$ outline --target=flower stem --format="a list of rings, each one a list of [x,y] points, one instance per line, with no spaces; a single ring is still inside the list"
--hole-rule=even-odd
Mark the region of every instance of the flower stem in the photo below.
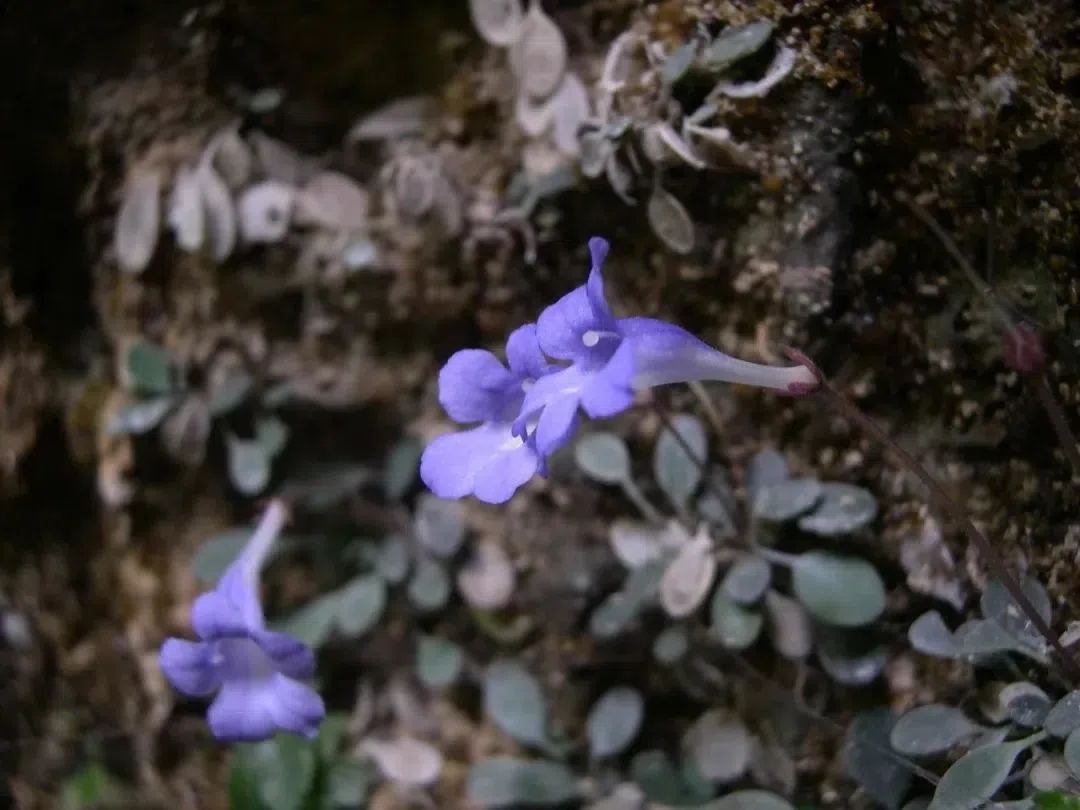
[[[1080,448],[1072,434],[1063,410],[1060,404],[1054,395],[1045,374],[1034,374],[1029,376],[1030,384],[1034,387],[1041,404],[1047,415],[1057,436],[1059,442],[1074,471],[1074,475],[1080,476]]]
[[[664,524],[665,520],[664,516],[650,503],[642,491],[632,479],[628,477],[621,482],[621,487],[625,495],[638,509],[647,520],[658,525]]]
[[[989,564],[1018,606],[1074,676],[1080,673],[1080,666],[1073,657],[1061,644],[1044,618],[1040,615],[1007,568],[992,543],[967,515],[965,511],[912,455],[888,435],[886,431],[843,394],[819,372],[819,387],[816,394],[887,449],[923,484],[939,508],[950,515]]]
[[[256,591],[260,569],[288,519],[288,510],[283,500],[276,498],[270,501],[257,527],[243,550],[243,575],[248,582]]]

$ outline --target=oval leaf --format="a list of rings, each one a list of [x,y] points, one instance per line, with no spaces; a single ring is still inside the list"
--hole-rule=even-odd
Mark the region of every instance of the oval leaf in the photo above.
[[[572,771],[560,764],[545,761],[531,762],[499,755],[473,766],[470,770],[466,784],[466,793],[470,801],[483,807],[502,807],[512,805],[535,806],[554,806],[567,803],[577,798],[580,793],[577,781]]]
[[[466,529],[463,507],[459,501],[442,499],[429,493],[425,493],[418,498],[414,520],[414,528],[417,539],[423,548],[440,558],[448,558],[454,555],[464,541]]]
[[[845,733],[843,755],[845,769],[852,778],[878,802],[891,810],[896,810],[911,784],[913,771],[900,757],[888,755],[890,735],[896,721],[894,713],[887,706],[863,712],[857,715]]]
[[[1080,726],[1080,690],[1074,690],[1063,697],[1054,705],[1045,720],[1045,730],[1050,734],[1056,737],[1067,737]]]
[[[127,368],[133,390],[143,394],[160,395],[171,393],[173,386],[172,372],[167,356],[161,348],[145,340],[139,340],[132,344],[128,350],[126,361]]]
[[[867,525],[877,516],[877,502],[873,495],[867,490],[857,486],[841,483],[823,483],[821,487],[822,500],[815,510],[799,519],[799,525],[803,530],[824,536],[835,536],[851,533]]]
[[[764,619],[760,612],[743,607],[730,599],[722,589],[717,589],[713,596],[710,608],[710,635],[728,649],[740,650],[749,647],[759,636],[763,627]]]
[[[229,434],[226,440],[229,477],[234,487],[242,494],[252,496],[261,493],[269,483],[271,475],[270,459],[263,445],[257,440],[243,440]]]
[[[792,568],[792,583],[795,594],[813,615],[821,621],[841,627],[855,627],[871,623],[884,612],[886,594],[884,584],[876,569],[865,560],[819,551],[813,551],[798,556]]]
[[[464,654],[458,646],[442,638],[421,635],[418,640],[416,651],[416,664],[418,677],[427,686],[434,689],[445,688],[457,681],[464,667]]]
[[[417,561],[414,572],[407,589],[407,595],[411,603],[418,609],[424,612],[432,612],[440,610],[449,602],[452,586],[449,574],[443,565],[438,561],[422,555]]]
[[[758,487],[753,502],[753,513],[759,519],[774,522],[783,522],[794,518],[812,508],[822,496],[823,488],[821,483],[812,478],[796,478],[769,485]]]
[[[675,414],[668,425],[664,425],[656,444],[653,460],[653,469],[656,482],[677,507],[684,508],[701,481],[703,469],[708,457],[708,445],[705,429],[700,420],[690,414]]]
[[[640,729],[644,716],[644,700],[638,691],[628,687],[616,687],[603,694],[593,706],[587,720],[587,733],[591,758],[603,759],[618,755],[633,742]]]
[[[954,763],[943,775],[936,789],[928,810],[973,810],[991,799],[1008,777],[1018,755],[1032,744],[1028,739],[980,747],[970,751]]]
[[[337,623],[344,636],[351,638],[357,638],[368,632],[379,620],[385,608],[387,600],[387,590],[384,581],[376,575],[369,574],[357,577],[337,592]]]
[[[574,445],[574,458],[580,470],[592,479],[605,484],[618,484],[630,478],[630,455],[624,441],[614,434],[607,432],[594,432],[583,437]]]
[[[922,615],[909,627],[908,636],[910,642],[915,649],[928,655],[945,658],[953,658],[961,653],[952,633],[948,628],[939,613],[935,611],[929,611]]]
[[[720,588],[731,600],[739,604],[748,605],[758,602],[764,594],[770,583],[772,570],[769,563],[757,556],[750,555],[742,558],[730,568],[722,581]]]
[[[516,664],[508,662],[494,662],[487,669],[484,680],[484,709],[498,727],[517,741],[528,745],[543,747],[548,744],[547,727],[547,706],[539,685],[531,675]]]
[[[983,731],[983,727],[972,721],[959,709],[941,704],[930,704],[910,710],[898,719],[890,734],[890,743],[895,750],[908,756],[927,756],[943,753],[963,741]]]

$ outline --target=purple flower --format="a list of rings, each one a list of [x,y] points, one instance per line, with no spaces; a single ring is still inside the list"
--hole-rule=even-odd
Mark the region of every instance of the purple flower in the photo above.
[[[512,428],[525,396],[526,389],[552,370],[539,348],[534,323],[516,329],[508,338],[506,351],[509,370],[490,352],[475,349],[459,351],[450,358],[439,374],[439,400],[449,416],[459,423],[481,423],[477,427],[438,437],[425,448],[420,465],[420,477],[433,493],[443,498],[461,498],[470,494],[487,503],[504,503],[544,465],[532,439],[523,433],[515,434]]]
[[[258,592],[258,569],[284,522],[284,506],[273,501],[244,552],[224,573],[214,590],[197,597],[192,610],[192,625],[201,641],[193,642],[175,638],[166,639],[160,651],[160,664],[166,677],[177,690],[193,698],[217,693],[208,711],[208,723],[214,736],[228,742],[265,740],[282,730],[313,738],[326,713],[323,701],[313,689],[299,681],[312,677],[316,666],[312,650],[290,635],[266,630]]]
[[[592,418],[609,418],[631,406],[636,390],[676,382],[716,380],[767,387],[790,393],[804,393],[817,385],[813,373],[805,366],[775,367],[738,360],[711,347],[679,327],[650,318],[615,318],[607,304],[600,270],[608,251],[608,242],[596,236],[588,241],[593,265],[587,282],[544,310],[537,322],[537,335],[541,350],[551,357],[571,362],[569,366],[541,378],[528,390],[514,426],[518,436],[530,433],[539,454],[546,456],[565,444],[576,430],[578,408]]]

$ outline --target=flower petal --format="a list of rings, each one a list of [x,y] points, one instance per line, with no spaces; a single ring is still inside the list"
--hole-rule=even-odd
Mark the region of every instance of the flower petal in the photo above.
[[[420,474],[423,481],[435,495],[445,498],[461,498],[475,493],[479,476],[486,468],[503,463],[505,454],[517,452],[522,445],[522,441],[514,436],[509,423],[486,423],[476,428],[456,433],[446,434],[435,439],[426,447],[421,457]]]
[[[577,421],[576,414],[582,392],[591,382],[597,372],[585,370],[576,364],[537,380],[526,393],[518,419],[514,423],[514,434],[521,436],[528,432],[530,423],[535,422],[534,435],[536,447],[541,456],[547,456],[566,443],[576,428]]]
[[[491,352],[477,349],[468,349],[455,352],[441,370],[439,376],[439,401],[452,420],[461,423],[481,422],[497,418],[506,405],[507,397],[518,393],[518,385],[513,376]]]
[[[508,338],[506,346],[506,352],[509,366],[512,374],[516,377],[534,380],[550,372],[553,368],[541,352],[537,336],[536,323],[530,323],[515,329]]]
[[[679,327],[649,318],[627,318],[619,320],[619,328],[627,342],[633,346],[635,373],[633,384],[638,389],[679,382],[702,381],[723,381],[773,389],[789,393],[798,393],[816,385],[817,381],[810,369],[804,366],[779,367],[742,361],[715,349]]]
[[[288,634],[269,631],[260,631],[252,635],[252,639],[271,660],[278,671],[288,677],[301,680],[313,677],[316,665],[314,653],[310,647]]]
[[[207,715],[208,724],[213,735],[220,740],[228,742],[254,742],[270,739],[278,730],[273,708],[276,698],[274,687],[275,679],[283,676],[272,676],[261,680],[227,680],[209,708]]]
[[[480,501],[491,504],[499,504],[507,502],[519,488],[529,481],[541,469],[540,458],[531,442],[525,441],[515,449],[505,451],[497,455],[477,473],[474,485],[474,495]]]
[[[270,710],[276,726],[280,729],[314,739],[318,732],[318,727],[326,715],[325,705],[319,694],[310,687],[283,675],[279,675],[274,678],[272,687],[274,695]]]
[[[190,697],[200,697],[209,694],[221,685],[217,670],[212,661],[213,651],[210,644],[169,638],[163,644],[159,654],[159,664],[165,676],[175,689]]]
[[[591,269],[599,270],[603,265],[608,254],[610,245],[607,240],[600,237],[593,237],[588,240],[588,248],[592,262]]]
[[[581,406],[590,418],[598,419],[610,418],[632,406],[635,398],[633,383],[636,369],[632,344],[625,339],[605,366],[596,373],[581,393]]]
[[[228,567],[213,591],[202,594],[195,600],[192,610],[192,625],[200,638],[209,641],[225,638],[246,637],[251,631],[263,629],[263,616],[258,593],[248,583],[244,575],[243,556]]]

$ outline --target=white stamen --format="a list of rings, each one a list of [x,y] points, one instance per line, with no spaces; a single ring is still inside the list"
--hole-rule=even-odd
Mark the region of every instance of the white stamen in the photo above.
[[[520,386],[523,393],[527,393],[536,381],[530,378],[526,378],[521,381]]]
[[[524,440],[520,437],[514,436],[500,446],[500,451],[507,452],[515,450],[519,448],[524,444]]]
[[[594,330],[588,330],[582,334],[582,343],[587,348],[593,348],[598,344],[601,336],[599,332]]]

